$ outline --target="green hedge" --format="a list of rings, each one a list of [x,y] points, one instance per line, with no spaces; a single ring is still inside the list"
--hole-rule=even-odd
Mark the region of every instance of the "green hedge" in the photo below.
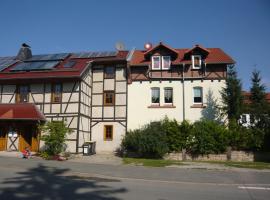
[[[203,155],[213,153],[224,153],[227,147],[230,146],[236,150],[259,150],[263,147],[264,132],[254,127],[249,129],[242,127],[235,123],[236,124],[229,129],[225,126],[214,121],[202,120],[196,122],[192,124],[187,121],[183,121],[180,125],[176,120],[169,120],[166,116],[163,120],[149,123],[142,128],[131,131],[128,131],[127,135],[123,138],[121,147],[122,151],[128,154],[134,154],[138,157],[147,158],[162,158],[166,153],[175,152],[179,152],[183,149],[195,156],[198,155]]]

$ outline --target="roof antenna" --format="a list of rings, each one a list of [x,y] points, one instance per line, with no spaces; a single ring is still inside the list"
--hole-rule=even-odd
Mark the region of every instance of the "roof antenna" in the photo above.
[[[125,50],[125,47],[123,43],[121,42],[117,42],[115,46],[115,47],[118,51],[122,51]]]

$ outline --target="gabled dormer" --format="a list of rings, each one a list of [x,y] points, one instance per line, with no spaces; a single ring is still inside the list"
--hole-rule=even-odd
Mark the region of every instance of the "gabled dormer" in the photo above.
[[[203,47],[199,45],[195,45],[194,47],[186,51],[184,56],[186,60],[191,60],[193,70],[194,69],[201,69],[203,61],[207,56],[210,52],[210,51]]]
[[[154,70],[168,70],[172,67],[171,66],[172,61],[176,59],[178,55],[178,52],[172,48],[160,42],[159,44],[154,47],[147,50],[144,54],[145,61],[146,60],[151,61],[151,69]]]

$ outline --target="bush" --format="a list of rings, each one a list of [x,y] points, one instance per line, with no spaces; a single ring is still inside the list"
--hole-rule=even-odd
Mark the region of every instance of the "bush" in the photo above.
[[[162,120],[162,128],[166,137],[166,142],[168,146],[169,150],[169,152],[176,152],[181,151],[181,150],[183,146],[183,139],[182,135],[180,131],[180,127],[177,121],[175,120],[169,120],[166,116],[164,120]]]
[[[123,151],[124,151],[129,154],[132,153],[139,157],[146,158],[162,158],[168,151],[168,147],[166,142],[166,138],[162,127],[162,123],[160,122],[151,122],[151,123],[147,125],[141,129],[138,129],[133,131],[129,131],[122,141],[121,147]]]
[[[45,151],[44,156],[47,157],[57,155],[63,151],[64,151],[65,146],[65,142],[64,144],[67,135],[70,131],[70,130],[63,121],[51,121],[53,122],[48,122],[44,125],[40,127],[40,130],[44,132],[46,134],[42,136],[41,135],[41,140],[45,141]]]
[[[194,155],[198,155],[201,154],[201,155],[213,153],[222,153],[226,150],[227,144],[227,135],[228,133],[225,127],[213,121],[203,120],[202,121],[198,121],[193,124],[192,132],[191,133],[188,137],[186,143],[186,145],[188,152]]]

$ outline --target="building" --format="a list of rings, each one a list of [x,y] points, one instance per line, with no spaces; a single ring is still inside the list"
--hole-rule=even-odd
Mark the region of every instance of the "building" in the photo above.
[[[69,53],[38,55],[32,55],[31,49],[28,45],[23,44],[17,56],[0,58],[0,150],[20,150],[29,145],[34,152],[43,146],[39,139],[41,133],[38,132],[37,125],[45,121],[56,120],[65,120],[72,132],[67,139],[67,151],[78,153],[82,152],[83,143],[89,141],[96,141],[96,152],[106,151],[113,152],[119,147],[122,138],[128,130],[138,128],[151,121],[161,119],[166,115],[179,121],[186,120],[195,121],[203,117],[203,110],[207,106],[206,97],[210,91],[216,99],[220,99],[219,91],[225,84],[227,65],[234,64],[232,58],[218,48],[207,48],[197,45],[189,49],[175,49],[161,43],[155,46],[147,45],[146,49],[142,50],[102,52]]]
[[[239,121],[240,124],[245,127],[250,127],[255,126],[256,119],[251,115],[250,116],[249,108],[249,104],[251,103],[250,99],[251,93],[249,92],[244,91],[242,92],[243,98],[243,102],[246,106],[246,108],[243,114],[241,114]],[[270,106],[270,93],[266,93],[265,99],[266,97],[266,101]]]

